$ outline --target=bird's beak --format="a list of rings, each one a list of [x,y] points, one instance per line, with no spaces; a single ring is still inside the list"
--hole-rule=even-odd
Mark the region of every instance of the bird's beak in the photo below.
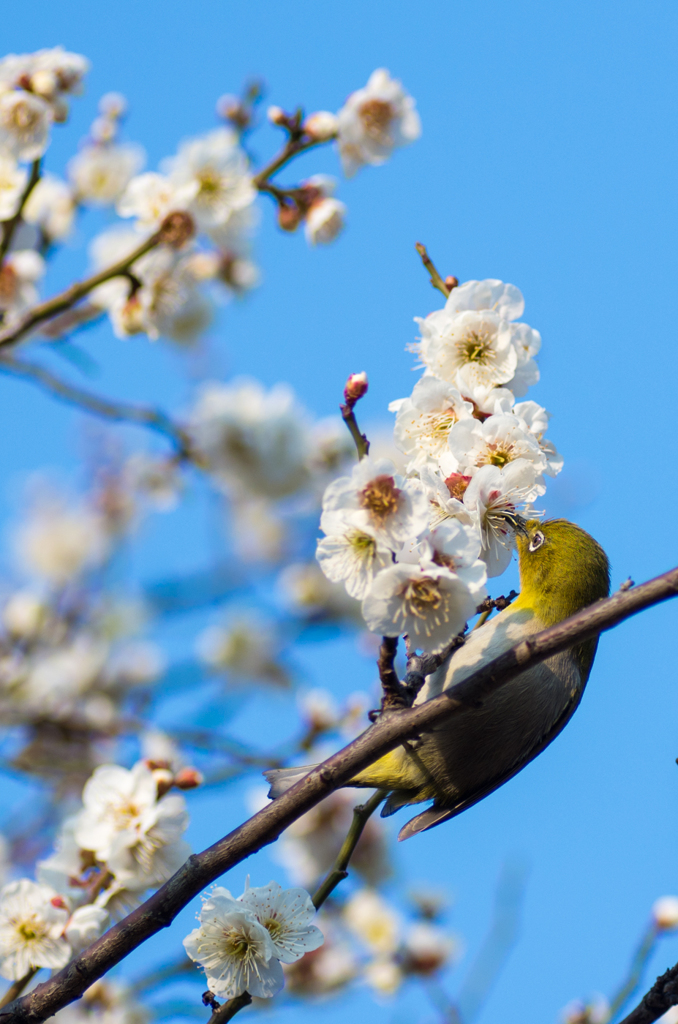
[[[516,512],[511,510],[504,510],[497,514],[506,521],[513,529],[517,533],[528,536],[527,524],[527,520]]]

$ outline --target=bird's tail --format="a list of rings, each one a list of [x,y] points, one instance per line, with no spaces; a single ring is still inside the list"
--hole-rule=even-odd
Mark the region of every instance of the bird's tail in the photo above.
[[[270,788],[268,794],[268,798],[273,800],[279,797],[318,765],[310,765],[269,770],[263,773],[265,778],[270,784]]]

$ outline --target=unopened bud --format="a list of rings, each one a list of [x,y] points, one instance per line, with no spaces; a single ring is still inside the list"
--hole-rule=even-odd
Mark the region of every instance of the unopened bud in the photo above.
[[[278,208],[278,224],[281,229],[288,232],[294,232],[298,227],[302,218],[302,214],[297,205],[292,203],[281,204]]]
[[[303,122],[303,131],[317,141],[328,141],[337,135],[338,125],[338,119],[335,114],[325,111],[320,111],[312,114]]]
[[[173,211],[168,214],[162,222],[159,229],[160,241],[176,249],[180,249],[195,233],[195,226],[192,217],[186,211]]]
[[[352,406],[365,395],[368,389],[368,379],[365,371],[359,373],[351,374],[346,383],[344,390],[344,397],[347,404]]]
[[[331,243],[340,233],[343,229],[345,221],[346,205],[332,197],[322,198],[312,204],[306,218],[305,232],[307,240],[311,245]]]
[[[457,287],[459,283],[458,279],[454,276],[451,275],[446,277],[444,282],[449,292],[456,287]]]
[[[289,119],[284,110],[278,106],[270,106],[267,111],[267,115],[268,119],[272,124],[283,127],[287,125]]]
[[[666,896],[658,899],[653,905],[652,910],[652,914],[656,927],[661,930],[669,930],[678,927],[678,897],[672,896]]]
[[[162,768],[153,771],[153,777],[157,787],[157,795],[159,799],[168,792],[172,787],[174,783],[174,773],[168,769]]]
[[[177,773],[174,780],[174,784],[176,788],[184,790],[189,790],[200,786],[204,780],[203,774],[197,769],[193,767],[185,767]]]
[[[67,905],[65,901],[61,896],[57,895],[57,896],[51,898],[50,903],[55,907],[61,909],[68,909]]]

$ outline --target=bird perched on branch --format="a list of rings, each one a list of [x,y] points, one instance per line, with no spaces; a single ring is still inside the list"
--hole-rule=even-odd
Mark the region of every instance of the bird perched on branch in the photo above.
[[[428,829],[461,813],[510,779],[543,750],[566,725],[578,705],[590,673],[597,646],[597,637],[573,646],[532,667],[491,694],[479,708],[454,717],[412,743],[398,747],[355,776],[348,785],[391,790],[382,814],[387,816],[402,807],[433,799],[433,805],[410,820],[400,831],[401,840]],[[520,595],[509,607],[469,634],[465,644],[428,678],[414,704],[420,704],[447,690],[517,643],[561,621],[609,594],[609,564],[605,552],[587,532],[566,520],[526,520],[512,514],[506,517],[516,532],[521,588]],[[282,769],[265,773],[271,784],[270,797],[277,797],[306,774],[312,766]]]

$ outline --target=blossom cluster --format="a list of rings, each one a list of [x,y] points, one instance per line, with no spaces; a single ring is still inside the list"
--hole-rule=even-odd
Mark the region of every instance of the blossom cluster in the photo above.
[[[533,400],[517,401],[540,378],[535,358],[542,342],[538,332],[519,320],[525,304],[517,287],[495,280],[471,281],[453,288],[444,307],[419,320],[421,335],[415,349],[425,370],[409,397],[390,403],[395,416],[394,442],[407,461],[402,474],[391,461],[365,456],[349,475],[334,480],[325,491],[317,558],[329,580],[343,582],[349,595],[362,601],[363,616],[370,630],[386,636],[408,635],[414,647],[429,652],[440,651],[464,626],[486,594],[486,579],[503,573],[510,560],[515,537],[507,519],[519,509],[525,511],[546,491],[545,477],[558,474],[563,461],[545,435],[550,414]]]
[[[269,885],[251,888],[248,883],[243,894],[236,899],[223,887],[216,885],[203,903],[199,916],[199,926],[184,939],[184,945],[189,956],[203,967],[210,990],[217,997],[232,998],[246,992],[255,997],[270,998],[279,992],[284,984],[283,964],[292,964],[300,959],[305,952],[317,949],[324,941],[322,931],[310,923],[315,915],[315,909],[308,893],[301,888],[284,890],[273,880]]]
[[[200,781],[190,772],[175,774],[166,763],[140,761],[129,770],[113,764],[98,766],[84,787],[81,809],[63,822],[53,854],[38,863],[35,881],[25,878],[7,883],[0,891],[0,975],[17,980],[36,968],[60,968],[102,933],[111,919],[127,912],[139,903],[147,890],[158,887],[172,875],[191,852],[182,837],[189,819],[182,794],[168,791],[172,788],[192,788]]]

